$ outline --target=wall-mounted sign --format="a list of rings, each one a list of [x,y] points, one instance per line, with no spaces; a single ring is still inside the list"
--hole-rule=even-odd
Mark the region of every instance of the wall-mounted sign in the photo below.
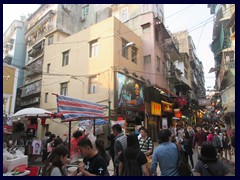
[[[151,102],[151,113],[152,115],[161,116],[162,115],[161,108],[161,104],[155,102]]]
[[[144,106],[143,87],[143,83],[125,75],[118,72],[116,74],[116,89],[119,91],[115,94],[117,94],[117,107],[120,108],[124,107],[136,109],[136,108],[142,110],[140,111],[144,111]]]
[[[165,101],[161,101],[162,105],[162,108],[164,112],[168,112],[172,113],[173,109],[173,103],[169,103]]]

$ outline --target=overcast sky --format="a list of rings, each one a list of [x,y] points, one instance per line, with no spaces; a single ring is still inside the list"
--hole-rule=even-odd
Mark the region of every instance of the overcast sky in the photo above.
[[[212,41],[212,35],[213,23],[211,20],[212,15],[210,14],[210,10],[207,6],[207,4],[167,4],[164,5],[165,21],[166,28],[172,32],[172,33],[183,30],[188,30],[194,41],[197,52],[198,57],[200,61],[202,61],[204,67],[205,83],[205,88],[212,87],[212,89],[215,84],[215,73],[208,73],[209,69],[214,66],[214,58],[212,53],[209,47]],[[4,33],[7,29],[15,19],[20,20],[20,15],[27,15],[37,10],[40,5],[38,4],[3,4],[3,31]]]

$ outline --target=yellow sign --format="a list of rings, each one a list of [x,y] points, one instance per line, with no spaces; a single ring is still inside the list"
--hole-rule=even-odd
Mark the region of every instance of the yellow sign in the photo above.
[[[173,108],[173,103],[169,103],[165,101],[161,101],[163,107],[163,111],[166,112],[172,112],[173,111],[172,106]]]
[[[151,102],[151,113],[152,115],[161,116],[162,115],[161,110],[161,104],[155,102]]]

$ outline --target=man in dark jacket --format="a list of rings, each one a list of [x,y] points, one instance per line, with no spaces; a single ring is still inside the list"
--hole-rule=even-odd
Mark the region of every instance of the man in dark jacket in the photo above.
[[[203,143],[203,142],[207,141],[207,135],[202,129],[199,125],[196,129],[197,131],[197,133],[195,133],[194,138],[193,144],[192,147],[193,151],[194,151],[196,143],[197,143],[198,149],[198,155],[200,155],[201,151],[201,147]]]

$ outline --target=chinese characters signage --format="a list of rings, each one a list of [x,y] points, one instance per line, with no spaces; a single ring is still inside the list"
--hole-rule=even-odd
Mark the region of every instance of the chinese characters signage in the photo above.
[[[172,110],[173,106],[173,103],[169,103],[165,101],[161,101],[163,110],[164,112],[168,112],[172,113],[173,109]]]
[[[161,104],[153,102],[151,102],[151,113],[152,115],[161,116],[162,115],[161,110]]]

